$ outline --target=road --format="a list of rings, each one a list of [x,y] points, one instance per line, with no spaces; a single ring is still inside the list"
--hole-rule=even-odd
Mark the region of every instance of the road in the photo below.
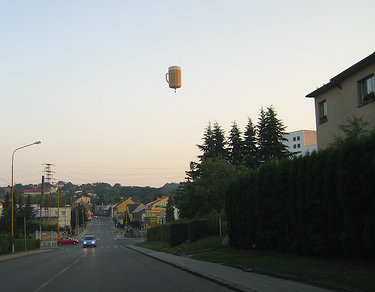
[[[207,291],[233,291],[183,271],[129,249],[125,246],[135,243],[133,239],[118,238],[116,230],[112,225],[107,217],[101,217],[97,219],[93,219],[88,228],[87,234],[94,234],[97,238],[97,248],[82,248],[82,243],[75,246],[62,246],[51,252],[28,256],[7,261],[0,263],[0,288],[2,292],[9,291],[117,291]]]

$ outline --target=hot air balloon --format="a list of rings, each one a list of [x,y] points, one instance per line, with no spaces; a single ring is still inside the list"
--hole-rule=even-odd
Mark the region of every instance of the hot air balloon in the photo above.
[[[181,67],[177,66],[172,66],[168,68],[168,73],[166,73],[166,80],[169,85],[169,87],[174,89],[176,93],[176,89],[181,87]]]

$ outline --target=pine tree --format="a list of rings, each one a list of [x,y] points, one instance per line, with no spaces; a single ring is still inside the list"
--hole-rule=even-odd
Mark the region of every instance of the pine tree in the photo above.
[[[24,217],[24,206],[22,196],[19,196],[18,206],[17,211],[17,216],[20,217]]]
[[[242,134],[238,127],[237,123],[234,121],[232,125],[232,126],[228,140],[229,140],[229,146],[228,150],[229,162],[233,165],[238,166],[242,164],[243,160],[243,145]]]
[[[259,163],[265,162],[267,158],[267,137],[266,130],[267,132],[266,125],[266,116],[263,108],[261,108],[260,114],[258,119],[258,123],[256,127],[257,129],[257,134],[258,156],[257,154]]]
[[[33,207],[32,208],[31,197],[32,196],[28,195],[25,206],[25,215],[27,220],[34,220],[35,218],[35,211]]]
[[[200,150],[202,151],[202,155],[199,155],[198,157],[201,162],[208,158],[214,157],[214,147],[215,149],[214,135],[211,123],[210,121],[209,124],[205,130],[203,139],[204,141],[205,142],[201,145],[197,145]]]
[[[174,205],[173,198],[170,196],[167,203],[166,208],[166,222],[171,222],[175,221],[174,214],[174,210],[173,203]]]
[[[227,143],[225,137],[225,133],[224,131],[216,121],[214,124],[213,131],[214,151],[214,156],[212,157],[218,158],[227,159],[228,154],[227,153],[226,145]]]
[[[284,138],[285,132],[285,127],[282,122],[282,121],[278,119],[275,111],[271,105],[265,113],[262,108],[258,124],[258,140],[260,160],[262,162],[268,161],[274,159],[280,159],[285,158],[290,156],[291,154],[283,143],[287,139]]]
[[[258,162],[257,151],[258,151],[256,143],[256,130],[253,124],[251,119],[249,117],[248,121],[248,125],[247,123],[244,134],[243,149],[243,154],[245,161],[245,163],[247,168],[255,168],[258,166]]]

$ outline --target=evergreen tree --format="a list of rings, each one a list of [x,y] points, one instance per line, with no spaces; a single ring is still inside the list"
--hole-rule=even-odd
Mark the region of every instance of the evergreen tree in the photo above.
[[[168,202],[166,206],[166,222],[171,222],[175,221],[174,214],[174,206],[173,208],[174,201],[172,196],[170,196],[168,200]]]
[[[28,195],[25,206],[25,215],[27,220],[34,220],[35,218],[35,211],[33,207],[32,206],[31,197],[32,196]]]
[[[211,123],[210,121],[209,124],[205,130],[203,139],[204,141],[205,142],[201,145],[197,145],[200,150],[202,151],[202,155],[199,155],[198,157],[200,161],[203,161],[208,158],[214,157],[215,146],[214,135]]]
[[[226,145],[227,143],[225,137],[225,133],[224,131],[216,121],[214,124],[213,131],[214,151],[214,156],[212,157],[216,158],[227,159],[227,152]]]
[[[24,206],[22,196],[19,196],[18,206],[17,211],[17,217],[24,217]]]
[[[266,161],[267,151],[267,144],[266,123],[266,118],[265,113],[263,108],[261,108],[260,114],[258,119],[257,130],[257,142],[256,140],[258,147],[258,159],[259,163],[265,162]]]
[[[9,193],[6,193],[5,201],[3,205],[3,209],[1,218],[0,219],[0,232],[10,232],[11,228],[11,206],[10,197]]]
[[[260,161],[263,162],[275,159],[280,159],[285,158],[290,156],[291,154],[287,149],[286,145],[282,142],[288,140],[283,136],[286,134],[285,129],[286,128],[283,124],[281,120],[278,119],[275,111],[271,105],[265,113],[262,108],[258,125],[258,140]]]
[[[228,147],[229,152],[228,154],[229,158],[229,162],[233,165],[238,166],[242,164],[243,158],[243,145],[242,134],[238,127],[237,123],[234,121],[232,125],[232,126],[228,140],[229,140],[229,149]]]
[[[256,168],[258,165],[257,149],[256,140],[256,130],[253,124],[251,119],[249,117],[248,121],[248,125],[247,123],[244,134],[243,149],[243,154],[245,161],[246,167],[249,168]]]

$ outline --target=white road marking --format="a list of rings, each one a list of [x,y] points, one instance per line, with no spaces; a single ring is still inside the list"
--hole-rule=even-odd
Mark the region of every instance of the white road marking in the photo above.
[[[85,255],[82,255],[71,264],[62,270],[54,276],[49,280],[40,286],[38,289],[34,290],[34,292],[36,292],[40,291],[46,286],[56,279],[56,278],[62,274],[75,264]]]

